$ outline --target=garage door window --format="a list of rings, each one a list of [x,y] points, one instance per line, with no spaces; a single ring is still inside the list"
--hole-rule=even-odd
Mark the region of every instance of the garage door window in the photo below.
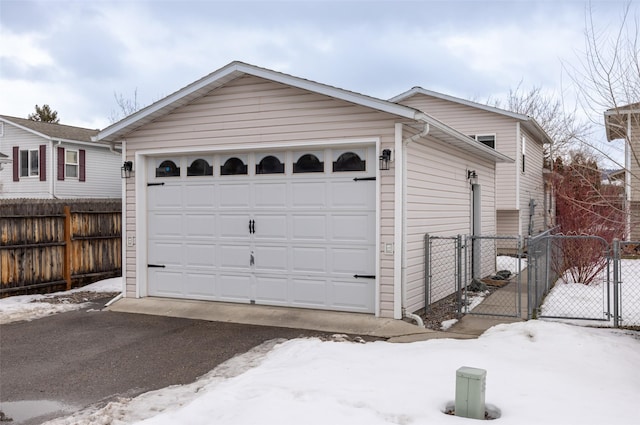
[[[351,152],[345,152],[339,156],[337,160],[333,162],[333,172],[356,171],[365,171],[366,167],[366,161],[362,160],[358,154]]]
[[[173,177],[180,176],[180,168],[173,161],[169,160],[164,160],[156,170],[156,177]]]
[[[319,161],[318,157],[312,154],[303,154],[293,165],[293,173],[301,173],[324,172],[324,162]]]
[[[187,176],[209,176],[213,175],[213,167],[204,159],[195,159],[187,169]]]
[[[247,175],[247,165],[240,159],[236,157],[233,157],[228,159],[221,167],[221,175]]]
[[[279,159],[274,156],[265,156],[256,166],[256,174],[279,174],[284,173],[284,165]]]

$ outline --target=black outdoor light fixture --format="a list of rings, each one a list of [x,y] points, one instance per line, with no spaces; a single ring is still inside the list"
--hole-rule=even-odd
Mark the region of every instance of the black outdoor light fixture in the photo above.
[[[131,161],[125,161],[122,166],[121,169],[121,178],[128,178],[132,177],[133,173],[133,162]]]
[[[379,158],[379,169],[382,170],[389,170],[389,163],[391,159],[391,150],[389,149],[383,149]]]
[[[475,170],[467,170],[467,179],[475,179],[477,178],[477,174]]]

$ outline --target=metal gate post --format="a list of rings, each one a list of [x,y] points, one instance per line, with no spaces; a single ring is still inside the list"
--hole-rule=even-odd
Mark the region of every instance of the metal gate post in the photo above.
[[[613,240],[613,273],[614,277],[613,288],[613,311],[614,327],[617,328],[619,327],[619,297],[618,293],[620,280],[620,242],[617,238]]]
[[[425,306],[425,312],[428,312],[430,308],[429,297],[430,299],[431,275],[430,252],[431,245],[429,235],[428,233],[425,233],[424,240],[425,260],[424,258],[425,264],[424,268],[425,272],[424,280],[425,282],[425,289],[424,287],[425,295],[425,300],[424,298]]]
[[[462,283],[463,279],[462,274],[462,260],[463,252],[462,239],[462,235],[457,235],[456,240],[457,247],[456,252],[457,257],[456,262],[458,272],[456,281],[457,289],[457,299],[458,315],[462,315]],[[465,275],[466,273],[466,262],[465,264]]]

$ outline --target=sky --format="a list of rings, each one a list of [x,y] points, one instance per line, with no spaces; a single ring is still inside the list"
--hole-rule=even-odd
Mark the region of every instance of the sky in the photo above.
[[[114,96],[121,96],[145,106],[236,60],[384,99],[388,99],[415,86],[481,102],[504,98],[513,87],[542,87],[546,92],[572,100],[566,66],[576,64],[584,50],[584,29],[588,2],[574,0],[518,1],[429,0],[401,1],[305,1],[130,0],[112,1],[0,0],[0,114],[23,117],[33,112],[36,105],[48,104],[58,113],[61,123],[90,128],[106,128],[120,111]],[[595,27],[606,35],[620,24],[625,2],[616,0],[592,0],[591,7]],[[632,15],[640,18],[640,6],[632,2]]]
[[[485,403],[487,412],[502,425],[555,424],[570,425],[607,424],[630,425],[640,422],[637,400],[640,387],[640,332],[593,328],[540,320],[494,326],[476,340],[440,339],[407,343],[370,342],[357,344],[357,339],[338,334],[327,340],[300,338],[288,341],[272,340],[222,364],[191,384],[171,386],[134,397],[117,397],[107,403],[84,407],[67,405],[56,401],[25,405],[18,402],[0,402],[0,409],[18,422],[60,409],[66,412],[46,425],[137,424],[145,425],[206,424],[367,424],[470,424],[470,420],[443,413],[454,407],[457,371],[461,367],[470,367],[486,371]],[[0,300],[0,323],[18,320],[48,320],[42,310],[31,306],[42,304],[44,310],[53,306],[40,300],[56,294],[41,296],[17,296]],[[121,277],[96,283],[80,289],[111,293],[121,287]],[[633,263],[622,266],[640,269],[640,260],[622,260]]]

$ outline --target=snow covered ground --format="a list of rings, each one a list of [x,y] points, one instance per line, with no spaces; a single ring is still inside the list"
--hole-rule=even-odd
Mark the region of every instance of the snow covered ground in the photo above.
[[[608,289],[606,282],[606,268],[594,279],[594,283],[587,285],[573,281],[568,274],[563,275],[556,283],[546,298],[541,310],[543,316],[574,318],[595,319],[584,323],[598,326],[613,326],[613,320],[607,316],[607,290],[609,290],[610,304],[609,312],[613,313],[613,286],[611,282]],[[622,259],[621,264],[621,306],[622,324],[626,326],[640,326],[640,260]]]
[[[312,339],[299,339],[266,343],[221,365],[192,384],[171,387],[143,394],[133,399],[123,398],[99,408],[89,408],[69,416],[51,421],[47,425],[198,424],[428,424],[469,424],[471,420],[443,414],[454,401],[456,370],[463,365],[487,370],[486,403],[491,412],[500,412],[496,424],[638,424],[640,417],[636,406],[640,385],[640,333],[608,329],[595,329],[545,321],[531,321],[493,327],[476,340],[441,339],[405,344],[377,342],[363,344]],[[29,318],[34,312],[25,298],[20,303],[10,298],[0,300],[0,320],[6,320],[6,316]],[[82,290],[118,291],[121,284],[117,278]]]
[[[122,289],[122,277],[107,279],[76,289],[44,295],[32,295],[16,296],[0,299],[0,324],[4,324],[16,321],[27,320],[31,320],[62,312],[80,309],[87,305],[82,303],[54,303],[46,302],[47,299],[67,294],[71,294],[79,292],[120,292]]]

